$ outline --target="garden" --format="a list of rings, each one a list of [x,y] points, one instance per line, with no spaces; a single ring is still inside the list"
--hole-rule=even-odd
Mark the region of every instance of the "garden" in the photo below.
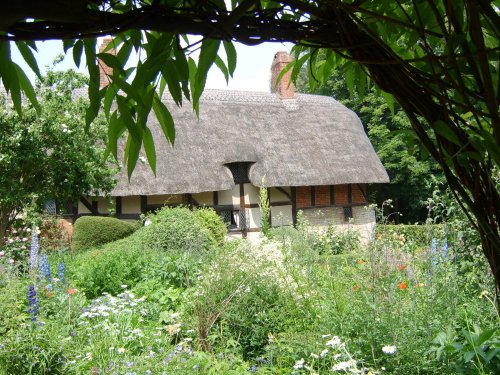
[[[494,374],[500,372],[500,331],[491,273],[481,253],[478,236],[464,220],[440,220],[440,225],[428,220],[427,225],[392,225],[382,215],[369,244],[362,244],[354,231],[341,232],[332,227],[322,233],[313,232],[300,216],[296,227],[271,228],[259,241],[227,240],[225,224],[212,209],[162,208],[144,218],[141,223],[126,223],[113,218],[82,217],[75,223],[72,247],[59,239],[56,223],[49,220],[33,227],[20,222],[10,229],[0,255],[0,374],[449,374]]]

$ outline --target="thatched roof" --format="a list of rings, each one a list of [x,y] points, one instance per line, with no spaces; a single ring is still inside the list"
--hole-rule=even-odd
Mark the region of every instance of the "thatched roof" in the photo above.
[[[173,148],[165,139],[155,117],[150,118],[149,125],[154,135],[157,154],[157,177],[153,175],[144,157],[138,162],[129,184],[125,168],[118,174],[118,183],[111,195],[117,196],[172,194],[225,190],[234,186],[233,176],[225,164],[235,162],[254,162],[249,171],[249,177],[252,184],[259,186],[264,175],[268,186],[294,186],[331,185],[353,183],[384,183],[389,181],[388,176],[372,147],[356,114],[332,98],[314,95],[296,94],[294,99],[282,99],[276,94],[238,91],[206,90],[201,99],[199,121],[188,102],[183,108],[178,108],[169,97],[163,98],[175,121],[176,139]]]

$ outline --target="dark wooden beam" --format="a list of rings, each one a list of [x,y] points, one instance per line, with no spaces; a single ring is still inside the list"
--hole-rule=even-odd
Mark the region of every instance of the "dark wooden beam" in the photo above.
[[[121,215],[122,213],[122,207],[123,201],[122,203],[122,198],[123,197],[119,196],[115,198],[115,204],[116,216]]]
[[[310,188],[311,194],[311,206],[315,207],[316,205],[316,191],[315,186],[311,186]]]
[[[296,196],[296,187],[291,187],[291,193],[292,211],[292,221],[294,226],[296,226],[297,222],[297,215]]]
[[[85,197],[81,196],[80,198],[80,202],[92,213],[90,214],[96,215],[98,214],[97,209],[97,207],[93,207],[95,206],[89,202]]]
[[[334,185],[330,185],[330,206],[334,206],[335,204],[335,187]]]
[[[245,238],[247,237],[247,232],[248,230],[246,221],[247,221],[245,209],[244,188],[244,184],[239,184],[240,186],[240,226],[242,233],[242,237]],[[242,226],[241,219],[244,218],[245,222]],[[243,215],[241,211],[241,210],[243,210]]]
[[[142,214],[146,214],[147,212],[147,196],[145,195],[141,195],[140,198],[140,209]]]
[[[218,201],[218,191],[214,191],[213,194],[213,205],[216,206],[219,204]]]
[[[349,183],[347,187],[348,191],[347,193],[348,195],[348,204],[351,205],[352,205],[353,201],[352,203],[352,185],[350,184]]]

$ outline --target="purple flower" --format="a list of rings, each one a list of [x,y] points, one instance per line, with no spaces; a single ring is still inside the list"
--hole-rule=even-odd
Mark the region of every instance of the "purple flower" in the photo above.
[[[36,291],[34,286],[35,285],[31,284],[28,289],[28,307],[27,311],[30,316],[31,316],[31,320],[36,323],[38,311],[38,303],[36,295]]]
[[[255,373],[257,371],[258,367],[257,365],[253,364],[250,369],[251,374],[252,373]]]
[[[43,254],[40,258],[40,266],[39,264],[41,274],[46,278],[49,283],[51,282],[51,273],[50,264],[49,264],[47,255]]]
[[[61,283],[64,283],[65,279],[64,278],[65,267],[64,263],[60,263],[58,267],[58,277]]]

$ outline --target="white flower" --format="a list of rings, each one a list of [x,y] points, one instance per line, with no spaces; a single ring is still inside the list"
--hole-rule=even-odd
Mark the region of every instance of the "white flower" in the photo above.
[[[125,348],[122,347],[117,349],[118,353],[122,354],[125,353]]]
[[[354,365],[354,362],[351,360],[347,361],[340,362],[338,363],[333,366],[332,371],[344,371],[348,369]]]
[[[324,349],[320,354],[320,355],[323,359],[328,353],[328,349]]]
[[[317,354],[313,353],[311,353],[310,356],[315,359],[318,359],[319,357]]]
[[[397,347],[392,345],[387,345],[383,347],[382,348],[383,353],[391,355],[395,354],[397,351]]]
[[[326,346],[329,346],[333,348],[342,344],[342,343],[339,337],[338,336],[334,336],[332,339],[326,342]]]
[[[295,369],[300,369],[304,367],[305,360],[303,359],[305,358],[302,358],[298,361],[297,361],[293,367]]]

